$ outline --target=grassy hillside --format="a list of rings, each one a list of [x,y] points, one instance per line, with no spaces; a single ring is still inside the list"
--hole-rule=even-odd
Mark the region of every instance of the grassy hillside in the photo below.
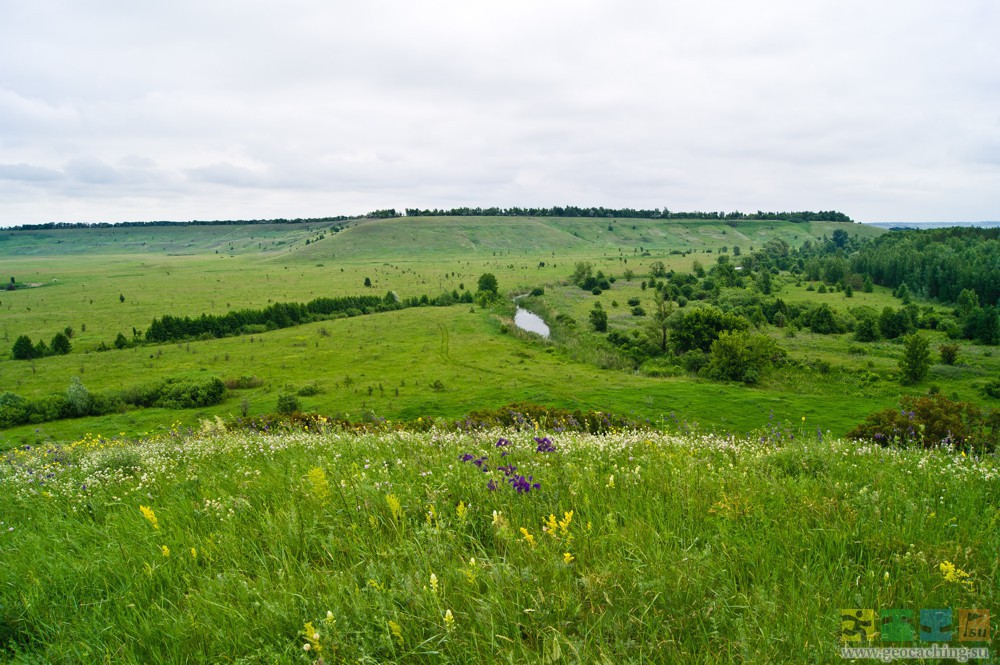
[[[848,341],[804,332],[778,341],[807,370],[779,371],[759,387],[713,382],[678,373],[638,374],[585,341],[545,341],[513,330],[506,309],[492,311],[476,306],[429,307],[325,322],[248,336],[96,352],[98,346],[146,329],[153,318],[166,314],[196,316],[330,296],[394,292],[406,297],[475,289],[479,274],[493,272],[508,295],[544,285],[548,294],[536,306],[571,317],[584,328],[592,303],[602,302],[616,330],[639,330],[645,321],[632,316],[624,301],[636,297],[649,308],[653,294],[640,289],[640,277],[624,280],[626,269],[645,276],[654,260],[687,271],[695,260],[711,266],[722,247],[741,246],[745,253],[776,237],[795,245],[842,229],[865,236],[884,232],[867,226],[830,223],[722,222],[535,218],[408,218],[334,224],[160,227],[0,233],[3,268],[24,288],[0,293],[0,341],[7,350],[22,333],[45,341],[68,326],[74,330],[71,354],[25,362],[0,354],[0,388],[32,400],[65,391],[74,375],[93,393],[176,379],[258,377],[258,387],[232,391],[222,405],[195,410],[151,409],[12,427],[0,434],[0,446],[82,436],[88,432],[137,434],[208,417],[273,412],[279,395],[300,393],[301,407],[322,412],[402,419],[431,415],[456,418],[473,409],[527,400],[570,408],[607,409],[654,422],[674,418],[708,428],[741,431],[808,418],[809,425],[840,435],[871,410],[895,405],[901,390],[891,376],[900,351],[897,344],[870,345],[860,356]],[[960,367],[935,367],[930,378],[948,395],[976,399],[975,383],[996,373],[998,360],[969,346]],[[859,305],[880,307],[893,301],[882,289],[847,300],[840,294],[818,295],[788,281],[776,285],[785,300],[822,298],[841,313]],[[613,289],[596,296],[564,283],[579,259],[619,278]],[[823,380],[807,368],[825,361]]]
[[[107,254],[120,255],[146,254],[175,256],[213,253],[217,251],[228,253],[271,253],[285,251],[339,224],[314,222],[298,224],[209,225],[182,225],[133,227],[99,227],[76,229],[9,230],[0,228],[0,257],[31,256],[39,257],[50,256]]]
[[[367,412],[394,420],[431,416],[457,419],[473,409],[498,407],[514,401],[530,401],[574,409],[606,409],[655,422],[673,417],[708,427],[745,431],[808,417],[809,425],[842,433],[872,408],[871,395],[847,395],[835,401],[826,400],[827,389],[819,385],[802,391],[777,387],[769,390],[676,377],[655,378],[612,369],[600,369],[525,334],[500,334],[500,322],[486,311],[458,307],[424,308],[318,323],[259,335],[47,358],[33,363],[3,361],[7,387],[29,397],[67,389],[72,376],[78,376],[93,393],[146,382],[155,377],[195,378],[212,375],[228,378],[252,375],[264,380],[260,387],[236,392],[218,407],[176,412],[152,409],[96,418],[82,418],[11,428],[0,435],[11,443],[79,437],[89,432],[137,434],[164,429],[178,419],[189,424],[211,416],[238,417],[245,398],[250,415],[274,411],[279,394],[318,391],[300,399],[303,409],[360,418]],[[894,404],[894,391],[878,397],[885,407]]]
[[[0,453],[0,657],[11,663],[67,662],[412,663],[534,662],[833,663],[840,659],[843,608],[902,609],[952,608],[956,632],[961,608],[997,608],[998,480],[997,458],[976,459],[947,450],[897,450],[810,438],[802,429],[761,439],[679,436],[628,430],[597,436],[533,430],[388,432],[359,435],[311,430],[267,435],[207,427],[198,434],[169,433],[136,443],[90,437],[70,445]],[[872,646],[931,646],[912,637],[899,644],[875,624]],[[959,642],[956,634],[951,646],[990,647],[996,642]]]
[[[617,257],[619,250],[627,257],[646,251],[665,255],[672,251],[716,251],[723,246],[741,245],[744,250],[779,237],[795,247],[808,239],[818,239],[840,228],[863,237],[878,235],[882,230],[858,224],[819,222],[798,224],[760,221],[743,221],[730,224],[700,220],[652,220],[539,217],[535,218],[501,217],[406,217],[382,220],[367,220],[319,243],[303,249],[297,255],[305,259],[336,258],[395,258],[416,261],[445,257],[488,258],[495,253],[513,258],[540,257],[554,253],[557,257]]]
[[[818,239],[840,228],[865,238],[886,232],[867,225],[828,222],[794,223],[761,221],[652,220],[539,217],[404,217],[388,219],[362,219],[343,222],[284,224],[161,226],[15,231],[0,229],[0,257],[118,254],[186,255],[218,253],[228,255],[290,253],[305,260],[321,258],[352,258],[437,259],[443,256],[492,256],[492,252],[531,256],[554,252],[574,255],[643,248],[651,252],[716,249],[722,246],[741,245],[744,250],[778,237],[795,246],[807,239]]]

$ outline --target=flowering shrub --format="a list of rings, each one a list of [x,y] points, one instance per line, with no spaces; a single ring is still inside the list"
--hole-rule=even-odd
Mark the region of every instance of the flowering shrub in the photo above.
[[[976,405],[966,402],[955,402],[940,394],[919,397],[905,396],[901,399],[901,409],[889,409],[870,414],[864,421],[849,432],[848,437],[852,439],[873,441],[883,445],[919,445],[925,447],[948,445],[959,448],[995,451],[1000,435],[1000,414],[985,415]]]

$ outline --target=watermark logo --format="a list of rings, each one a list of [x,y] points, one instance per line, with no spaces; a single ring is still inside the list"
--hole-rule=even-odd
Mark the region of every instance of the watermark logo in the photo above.
[[[903,609],[890,609],[881,611],[881,638],[883,642],[909,642],[915,640],[913,621],[913,610]]]
[[[893,609],[845,608],[840,610],[840,625],[841,658],[850,659],[869,659],[884,662],[916,658],[932,658],[962,662],[991,659],[990,649],[983,644],[991,641],[990,611],[985,609],[924,608],[917,611],[910,609]],[[872,646],[877,642],[886,645],[882,647]],[[980,643],[979,647],[970,643]]]
[[[958,640],[962,642],[990,642],[990,614],[988,610],[974,609],[958,609],[959,626],[958,633]]]
[[[841,641],[846,644],[857,644],[875,641],[877,627],[875,620],[875,611],[871,609],[841,609]]]

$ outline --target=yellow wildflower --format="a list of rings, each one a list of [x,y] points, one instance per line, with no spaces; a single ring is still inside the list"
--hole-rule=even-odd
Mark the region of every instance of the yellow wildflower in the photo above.
[[[567,536],[570,523],[572,522],[573,511],[565,511],[563,519],[558,522],[558,525],[562,536]]]
[[[430,583],[431,589],[434,593],[438,593],[438,579],[435,573],[431,573],[430,578]]]
[[[401,647],[403,644],[403,637],[400,624],[392,620],[388,620],[388,626],[392,635],[398,642]]]
[[[401,505],[399,499],[393,494],[386,494],[386,500],[392,514],[394,520],[399,520],[401,516]]]
[[[152,525],[154,529],[159,529],[157,518],[153,509],[149,507],[140,505],[140,510],[147,521]]]
[[[521,526],[520,531],[523,536],[525,541],[529,544],[533,546],[535,545],[535,541],[534,537],[530,534],[526,528],[522,527]]]
[[[314,650],[318,656],[322,650],[320,642],[320,635],[311,622],[305,622],[302,634],[307,641],[307,643],[303,645],[303,649],[306,651]]]
[[[325,502],[330,496],[329,484],[324,470],[320,467],[313,467],[307,474],[307,478],[309,482],[311,491],[318,500]]]
[[[197,552],[196,548],[192,547],[191,546],[190,551],[190,552],[192,559],[197,559]]]
[[[565,552],[563,555],[563,560],[566,565],[571,564],[575,559],[575,557],[569,552]]]
[[[550,514],[550,515],[544,523],[543,530],[553,537],[556,537],[557,526],[558,522],[554,514]]]
[[[170,549],[165,545],[161,545],[161,551],[163,556],[165,557],[169,557],[170,555]]]
[[[467,509],[463,501],[460,501],[456,508],[456,513],[460,521],[464,521],[466,517]]]
[[[445,614],[444,619],[445,627],[448,632],[453,632],[455,625],[455,620],[453,615],[450,609],[448,609]]]
[[[972,588],[972,582],[969,578],[970,574],[957,567],[949,561],[944,561],[939,565],[939,569],[943,576],[945,581],[962,585],[970,589]]]
[[[611,474],[606,484],[607,489],[608,488],[615,488],[615,481],[614,474]]]

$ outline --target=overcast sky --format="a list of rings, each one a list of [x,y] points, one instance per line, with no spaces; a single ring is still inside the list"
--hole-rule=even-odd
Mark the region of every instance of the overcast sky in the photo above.
[[[680,210],[841,210],[859,221],[1000,220],[1000,2],[972,0],[408,0],[173,0],[166,2],[47,0],[0,0],[0,225],[62,221],[116,221],[314,217],[408,207],[595,205]]]

